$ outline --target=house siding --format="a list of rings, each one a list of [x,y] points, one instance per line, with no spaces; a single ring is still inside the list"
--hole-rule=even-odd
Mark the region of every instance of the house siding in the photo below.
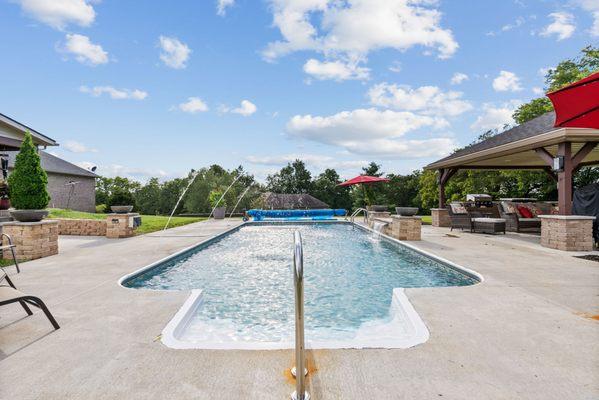
[[[57,208],[69,208],[73,210],[88,212],[95,212],[95,178],[91,177],[58,174],[54,173],[48,172],[48,189],[51,199],[48,207]],[[70,182],[78,182],[74,187],[73,192],[69,202],[69,195],[71,187],[66,185]]]

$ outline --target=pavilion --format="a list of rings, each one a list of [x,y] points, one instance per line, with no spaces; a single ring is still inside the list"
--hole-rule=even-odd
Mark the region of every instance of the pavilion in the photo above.
[[[439,208],[435,212],[442,212],[446,207],[445,187],[450,178],[459,170],[478,169],[488,170],[505,169],[543,170],[556,181],[558,189],[558,198],[559,214],[556,218],[564,220],[577,218],[572,216],[573,174],[584,166],[599,165],[599,72],[588,77],[557,91],[548,94],[556,111],[547,113],[478,143],[466,147],[442,159],[427,165],[425,169],[438,171],[439,193]],[[562,232],[561,237],[567,237]]]

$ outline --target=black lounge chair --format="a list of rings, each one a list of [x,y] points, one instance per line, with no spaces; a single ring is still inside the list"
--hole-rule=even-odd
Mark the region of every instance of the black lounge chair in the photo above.
[[[19,302],[29,316],[33,314],[29,306],[30,305],[40,308],[44,313],[56,330],[60,328],[60,327],[41,299],[37,297],[25,294],[16,289],[16,288],[6,273],[2,270],[0,273],[0,306],[2,306]],[[8,285],[1,283],[5,280]]]

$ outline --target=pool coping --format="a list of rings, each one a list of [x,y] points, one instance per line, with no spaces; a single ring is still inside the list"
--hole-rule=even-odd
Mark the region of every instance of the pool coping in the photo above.
[[[484,282],[484,278],[480,273],[450,261],[410,244],[377,232],[366,226],[345,220],[331,220],[329,221],[246,221],[232,228],[185,248],[125,275],[118,280],[118,285],[128,290],[154,290],[126,287],[126,282],[174,258],[203,246],[207,246],[225,236],[246,226],[304,224],[344,224],[351,225],[365,231],[379,234],[381,238],[409,249],[470,277],[477,281],[468,287],[474,286]],[[306,347],[313,349],[344,349],[383,348],[409,348],[425,342],[429,339],[429,331],[405,293],[405,288],[393,288],[390,312],[391,320],[385,327],[391,329],[396,316],[402,312],[413,329],[413,335],[408,340],[394,339],[358,340],[354,338],[349,340],[325,341],[306,341]],[[235,350],[273,350],[294,348],[294,344],[289,342],[213,342],[209,341],[197,342],[183,340],[179,339],[181,333],[188,325],[195,311],[202,303],[202,289],[192,289],[189,296],[163,330],[161,336],[162,343],[169,348],[178,349]],[[163,292],[181,292],[174,289],[162,289]]]

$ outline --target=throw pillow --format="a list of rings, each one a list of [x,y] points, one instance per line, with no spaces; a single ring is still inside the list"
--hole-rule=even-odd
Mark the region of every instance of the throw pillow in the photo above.
[[[467,213],[466,209],[463,204],[459,203],[451,203],[450,205],[453,213],[456,214],[465,214]]]
[[[523,218],[533,218],[533,215],[530,209],[524,206],[520,205],[518,206],[517,207],[518,211]]]

